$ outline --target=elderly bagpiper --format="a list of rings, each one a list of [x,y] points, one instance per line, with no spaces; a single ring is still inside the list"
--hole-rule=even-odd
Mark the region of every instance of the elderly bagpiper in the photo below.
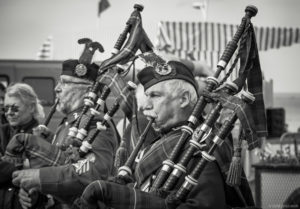
[[[156,195],[152,195],[153,198],[143,198],[143,195],[148,193],[156,174],[161,166],[163,161],[167,159],[177,142],[181,134],[181,127],[186,124],[187,120],[190,115],[197,100],[197,85],[191,72],[185,65],[177,61],[170,61],[163,66],[158,65],[145,67],[142,71],[138,73],[138,79],[144,87],[146,96],[146,100],[144,104],[144,113],[147,118],[153,120],[152,126],[156,131],[160,133],[160,137],[154,140],[152,144],[140,151],[137,157],[138,161],[133,171],[134,187],[121,185],[104,181],[95,181],[86,188],[79,203],[82,208],[93,208],[97,206],[97,200],[107,205],[108,207],[127,208],[151,208],[157,203],[156,208],[162,208],[159,202],[156,202]],[[199,179],[196,187],[190,194],[185,202],[179,207],[186,208],[225,208],[226,204],[224,181],[219,167],[216,162],[210,162]],[[195,155],[192,160],[191,166],[200,159],[200,155]]]
[[[52,195],[56,199],[63,203],[72,204],[73,200],[79,197],[82,193],[85,187],[91,182],[99,178],[105,179],[112,173],[114,156],[118,143],[118,135],[113,122],[107,121],[105,129],[97,132],[91,145],[93,149],[81,158],[78,154],[79,147],[76,147],[77,140],[73,137],[68,136],[69,130],[79,120],[78,129],[85,123],[85,118],[89,118],[90,111],[83,111],[86,97],[97,77],[99,66],[93,63],[83,63],[79,60],[67,60],[62,63],[62,72],[55,88],[56,96],[59,102],[56,107],[58,111],[65,115],[50,143],[38,140],[40,136],[26,134],[22,134],[15,136],[15,145],[11,144],[10,153],[5,153],[12,157],[20,144],[25,147],[27,154],[30,153],[30,169],[19,170],[13,173],[13,183],[23,188],[20,198],[25,207],[29,207],[33,204],[28,193],[33,190]],[[89,123],[86,139],[90,137],[97,131],[96,121],[104,121],[103,106]],[[35,132],[48,136],[51,136],[45,126]]]

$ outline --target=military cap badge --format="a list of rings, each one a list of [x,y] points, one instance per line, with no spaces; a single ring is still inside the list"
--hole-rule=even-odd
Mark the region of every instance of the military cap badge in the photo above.
[[[87,74],[87,67],[83,64],[78,64],[77,66],[76,64],[75,73],[76,75],[80,77],[81,77]]]
[[[169,75],[172,71],[171,65],[170,67],[167,63],[163,63],[165,64],[160,65],[162,64],[157,64],[155,67],[156,74],[157,73],[160,75]]]

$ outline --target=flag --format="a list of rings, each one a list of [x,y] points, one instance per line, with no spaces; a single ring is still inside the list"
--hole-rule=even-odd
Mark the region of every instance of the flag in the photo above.
[[[46,40],[42,45],[40,49],[37,54],[37,59],[40,60],[49,60],[53,59],[53,38],[52,36],[48,36]]]
[[[109,4],[108,0],[101,0],[99,1],[98,10],[98,16],[100,16],[100,14],[104,11],[109,7],[110,7],[110,2]]]
[[[209,0],[202,0],[204,1],[194,2],[193,4],[193,8],[200,10],[201,14],[202,12],[203,20],[206,21],[207,15],[207,6],[208,2],[207,1]]]

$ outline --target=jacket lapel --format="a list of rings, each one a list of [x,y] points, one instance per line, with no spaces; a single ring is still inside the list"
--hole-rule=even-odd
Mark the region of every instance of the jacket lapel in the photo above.
[[[150,149],[149,149],[138,163],[135,170],[135,175],[137,182],[138,188],[150,175],[155,174],[155,172],[162,166],[162,162],[168,158],[173,148],[176,144],[181,134],[181,129],[177,129],[170,132],[162,137],[152,145]]]

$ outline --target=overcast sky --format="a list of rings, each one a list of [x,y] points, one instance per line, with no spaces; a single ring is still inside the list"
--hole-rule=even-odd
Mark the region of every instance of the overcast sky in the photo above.
[[[109,0],[111,6],[98,19],[97,14],[98,0],[0,0],[0,59],[35,59],[38,51],[47,36],[52,35],[54,44],[54,59],[58,60],[62,60],[70,58],[78,58],[82,49],[77,43],[78,38],[88,37],[99,42],[105,47],[105,54],[97,54],[96,58],[101,60],[108,58],[111,50],[120,33],[122,32],[135,3],[140,3],[144,5],[144,11],[142,12],[143,26],[150,39],[155,42],[157,31],[157,24],[159,20],[180,21],[203,21],[201,14],[198,10],[193,9],[192,5],[195,0]],[[245,7],[250,4],[257,6],[258,10],[257,16],[252,19],[253,24],[257,26],[300,27],[300,0],[255,0],[251,1],[241,0],[208,0],[207,21],[234,24],[239,24],[244,13]],[[266,79],[274,79],[274,92],[300,92],[300,69],[299,65],[300,53],[300,44],[289,47],[260,53],[261,63]]]

